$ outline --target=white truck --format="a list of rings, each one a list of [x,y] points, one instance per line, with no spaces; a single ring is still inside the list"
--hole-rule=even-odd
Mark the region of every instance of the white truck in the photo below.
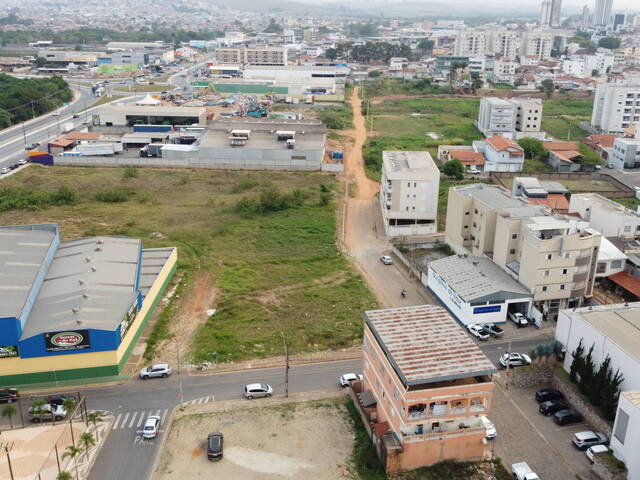
[[[512,464],[511,466],[513,478],[515,480],[540,480],[537,474],[530,468],[526,462],[518,462],[520,463]]]
[[[76,146],[74,151],[79,153],[84,156],[107,155],[113,155],[117,152],[122,151],[122,145],[114,143],[105,143],[101,144],[97,143],[91,144],[81,144]]]

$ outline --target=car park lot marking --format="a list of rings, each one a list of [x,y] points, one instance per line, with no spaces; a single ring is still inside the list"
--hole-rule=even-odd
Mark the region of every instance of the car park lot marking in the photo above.
[[[169,409],[167,408],[163,410],[149,411],[147,415],[145,415],[145,411],[139,411],[123,412],[117,415],[112,427],[112,430],[136,428],[141,427],[148,416],[156,415],[161,417],[161,424],[163,423],[168,413]]]

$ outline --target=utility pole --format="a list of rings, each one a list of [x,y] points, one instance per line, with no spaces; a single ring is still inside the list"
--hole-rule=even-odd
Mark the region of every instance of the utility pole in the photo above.
[[[281,334],[283,341],[285,353],[285,398],[288,398],[289,376],[289,357],[288,346],[283,332],[281,332]]]
[[[181,372],[180,361],[180,342],[177,342],[177,364],[179,383],[179,393],[180,405],[182,408],[183,404],[183,399],[184,397],[183,392],[183,388]]]
[[[36,117],[34,107],[34,102],[33,100],[29,103],[31,103],[32,114],[32,118],[35,118]]]
[[[507,357],[506,376],[507,376],[505,384],[505,388],[507,391],[509,387],[510,371],[510,356],[512,344],[509,340],[508,346]]]
[[[23,139],[26,148],[27,143],[26,136],[25,125],[23,121],[22,126]]]

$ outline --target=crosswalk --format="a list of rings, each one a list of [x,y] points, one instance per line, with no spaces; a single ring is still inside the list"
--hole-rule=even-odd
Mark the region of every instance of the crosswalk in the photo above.
[[[112,430],[137,429],[141,428],[148,417],[154,415],[161,417],[161,425],[164,425],[169,409],[168,408],[161,410],[147,410],[119,413],[116,417],[112,426]]]
[[[215,401],[215,398],[212,394],[211,396],[207,396],[183,402],[184,405],[201,404],[209,403]]]

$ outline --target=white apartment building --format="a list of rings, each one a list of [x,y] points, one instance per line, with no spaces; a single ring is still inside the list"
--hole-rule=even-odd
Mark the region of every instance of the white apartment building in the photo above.
[[[562,69],[565,74],[581,78],[587,78],[591,77],[593,73],[602,74],[607,72],[615,63],[615,58],[612,54],[604,52],[598,52],[593,55],[573,55],[564,60],[562,65]]]
[[[396,236],[421,235],[437,233],[437,210],[440,173],[429,152],[423,151],[383,151],[380,203],[386,234],[391,237]]]
[[[487,137],[501,135],[510,138],[518,138],[527,137],[542,138],[541,125],[543,104],[540,99],[521,97],[510,99],[503,99],[495,97],[482,97],[480,104],[479,117],[476,123],[478,129]]]
[[[216,48],[215,53],[217,62],[221,64],[242,64],[262,66],[287,66],[287,49],[282,47],[259,47],[249,48],[243,47],[241,48]]]
[[[541,8],[540,25],[545,27],[549,27],[551,23],[551,0],[542,0],[541,4]]]
[[[551,54],[553,47],[553,40],[554,38],[552,30],[539,29],[528,31],[523,34],[520,52],[521,57],[534,57],[540,60],[547,60],[551,58]]]
[[[636,137],[638,138],[615,138],[614,145],[609,160],[616,168],[640,168],[640,129],[637,130]]]
[[[507,190],[501,187],[481,184],[451,187],[448,198],[446,228],[446,241],[455,251],[488,256],[501,268],[526,287],[533,297],[532,317],[539,318],[542,314],[554,319],[559,309],[581,305],[583,298],[592,295],[598,251],[602,236],[585,222],[573,218],[549,214],[542,206],[532,206],[522,199],[512,197]]]
[[[591,125],[596,131],[604,133],[622,133],[635,122],[640,122],[640,82],[613,83],[601,83],[596,88],[591,121]]]
[[[407,68],[408,66],[408,59],[403,57],[392,57],[390,60],[389,66],[389,70],[392,71],[401,71]]]
[[[610,446],[614,453],[615,457],[623,461],[627,469],[627,480],[640,480],[640,457],[637,453],[640,449],[640,436],[636,434],[640,429],[640,390],[631,390],[622,392],[619,401]]]
[[[525,136],[537,136],[541,130],[541,125],[543,106],[542,100],[538,98],[531,98],[519,97],[511,100],[516,106],[516,121],[515,125],[516,131],[525,133],[527,134],[517,135],[518,138]],[[530,133],[534,133],[537,135],[526,135]]]
[[[456,35],[454,52],[454,56],[482,56],[488,49],[490,32],[482,30],[459,30]]]
[[[629,209],[614,201],[595,193],[586,193],[582,194],[572,194],[569,206],[569,213],[576,213],[593,228],[601,233],[604,237],[618,237],[622,239],[632,239],[640,237],[640,213]]]
[[[511,30],[494,30],[491,36],[491,46],[490,50],[495,53],[497,57],[503,57],[514,58],[518,55],[520,40],[518,32]]]
[[[494,69],[493,78],[494,82],[498,82],[513,83],[514,77],[519,64],[509,57],[502,57],[495,61],[494,65]]]

